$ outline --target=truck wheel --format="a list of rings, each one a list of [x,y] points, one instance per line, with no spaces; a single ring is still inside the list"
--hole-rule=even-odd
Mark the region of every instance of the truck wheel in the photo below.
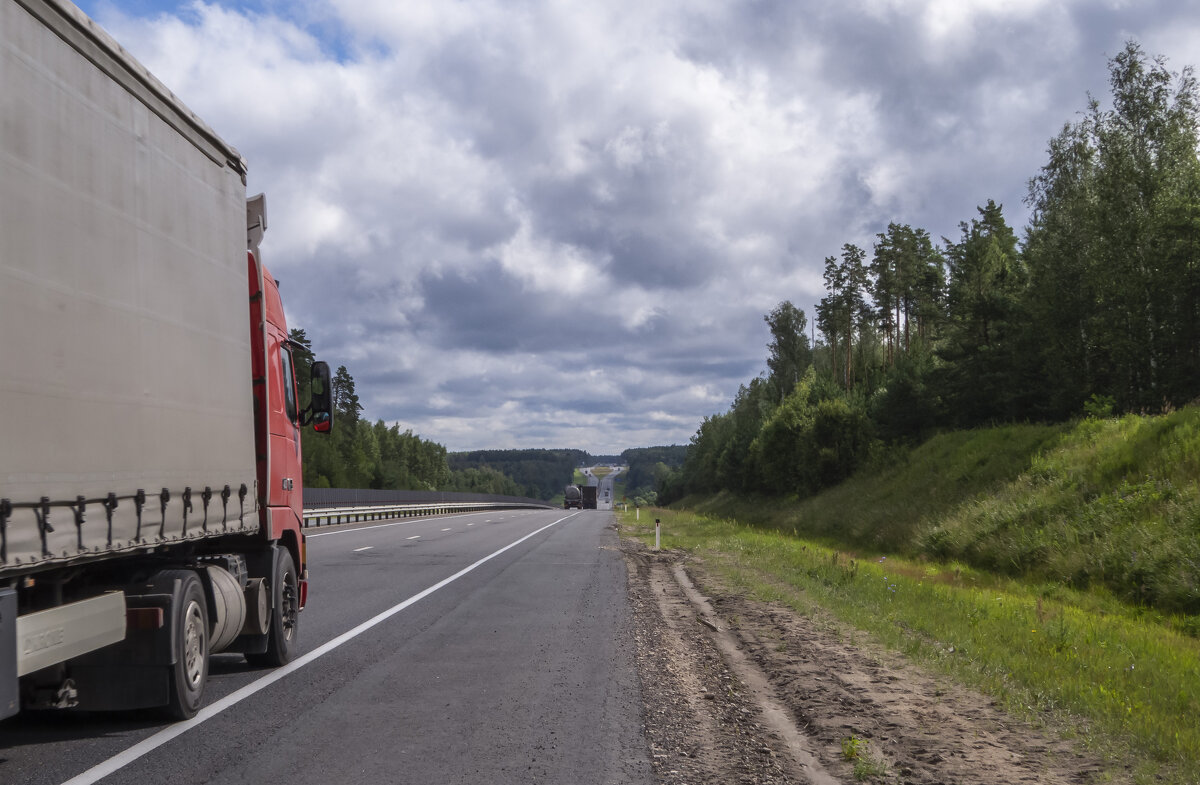
[[[272,594],[272,612],[269,626],[267,650],[260,654],[246,654],[247,661],[256,666],[278,667],[290,662],[293,656],[298,633],[299,607],[299,587],[293,560],[288,549],[281,548],[270,587]]]
[[[173,605],[173,625],[177,655],[175,663],[171,666],[169,682],[169,702],[166,708],[166,713],[174,719],[185,720],[194,717],[201,705],[209,667],[209,632],[205,596],[197,573],[189,570],[177,570],[160,573],[160,578],[181,580],[182,585],[178,594],[179,601]]]

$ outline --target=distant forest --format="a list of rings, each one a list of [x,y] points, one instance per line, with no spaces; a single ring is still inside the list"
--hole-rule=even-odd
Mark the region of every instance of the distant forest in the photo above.
[[[449,466],[454,473],[466,477],[475,472],[501,475],[510,479],[513,488],[520,489],[519,493],[507,491],[488,491],[548,500],[562,493],[565,485],[571,483],[575,469],[582,464],[592,464],[595,459],[584,451],[569,449],[529,449],[525,450],[489,450],[455,453],[449,454]],[[465,487],[452,490],[467,490]]]
[[[673,445],[642,448],[627,449],[620,455],[620,462],[628,465],[628,470],[624,477],[625,487],[625,496],[632,502],[640,506],[656,504],[657,498],[657,489],[660,483],[671,477],[673,470],[677,470],[683,465],[688,449],[686,445]]]
[[[1191,67],[1176,75],[1131,42],[1109,64],[1112,108],[1090,98],[1084,112],[1049,141],[1046,164],[1028,182],[1027,203],[1032,212],[1021,242],[1004,218],[1002,206],[989,200],[955,237],[936,243],[925,230],[892,222],[868,250],[848,243],[824,264],[825,295],[814,313],[821,340],[810,345],[808,315],[786,300],[764,317],[770,330],[766,373],[742,385],[728,411],[703,420],[681,468],[659,479],[660,503],[714,491],[808,495],[845,479],[887,443],[916,441],[936,430],[1023,421],[1061,421],[1080,416],[1165,412],[1200,397],[1200,164],[1197,157],[1198,88]]]
[[[331,435],[317,434],[306,428],[303,433],[304,469],[303,481],[306,487],[366,488],[408,490],[433,490],[495,494],[549,500],[562,493],[578,465],[596,461],[583,450],[491,450],[448,454],[446,447],[378,419],[374,424],[363,419],[354,379],[344,365],[339,367],[333,377],[334,427]],[[290,330],[297,378],[303,397],[308,395],[313,357],[311,342],[302,328]]]

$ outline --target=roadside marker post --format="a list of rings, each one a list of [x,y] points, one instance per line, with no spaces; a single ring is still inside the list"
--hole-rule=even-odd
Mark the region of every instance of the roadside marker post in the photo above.
[[[660,536],[661,524],[660,519],[656,518],[655,521],[655,549],[656,551],[660,550]]]

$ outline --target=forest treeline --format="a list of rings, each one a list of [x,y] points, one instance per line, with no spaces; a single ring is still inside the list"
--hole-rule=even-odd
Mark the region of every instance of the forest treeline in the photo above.
[[[449,454],[444,446],[379,420],[372,423],[362,418],[362,411],[353,377],[343,364],[333,375],[334,428],[330,434],[317,434],[308,429],[303,430],[304,486],[314,488],[359,488],[405,490],[431,490],[495,494],[549,500],[559,494],[572,479],[575,467],[592,459],[583,450],[494,450]],[[306,406],[314,357],[311,342],[303,328],[290,330],[297,381]]]
[[[1109,62],[1111,107],[1090,97],[1084,111],[1049,142],[1047,163],[1027,183],[1031,217],[1021,240],[1005,220],[1002,207],[989,199],[960,229],[959,236],[936,241],[923,229],[892,222],[867,250],[848,243],[824,263],[825,297],[817,304],[814,322],[821,339],[810,343],[808,315],[786,300],[765,317],[771,333],[766,372],[741,387],[727,412],[706,418],[693,438],[683,467],[660,479],[659,502],[725,489],[740,493],[812,494],[849,476],[881,443],[916,440],[936,430],[1023,421],[1062,421],[1081,415],[1168,411],[1200,397],[1200,165],[1197,158],[1197,85],[1190,66],[1177,76],[1131,41]]]

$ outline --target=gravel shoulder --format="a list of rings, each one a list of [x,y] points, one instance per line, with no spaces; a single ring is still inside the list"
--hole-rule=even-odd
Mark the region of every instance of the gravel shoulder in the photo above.
[[[638,541],[623,538],[645,713],[646,736],[656,780],[663,783],[881,783],[910,785],[1043,783],[1047,785],[1085,785],[1126,781],[1074,745],[1004,713],[990,698],[920,668],[899,655],[780,606],[751,600],[717,582],[701,563],[678,552],[652,552]],[[847,744],[857,757],[846,758]]]

